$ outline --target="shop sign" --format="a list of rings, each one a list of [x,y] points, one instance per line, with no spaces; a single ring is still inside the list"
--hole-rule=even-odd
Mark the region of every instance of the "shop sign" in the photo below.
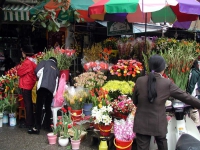
[[[107,35],[109,36],[120,35],[129,34],[133,34],[133,28],[132,23],[124,22],[107,22]]]

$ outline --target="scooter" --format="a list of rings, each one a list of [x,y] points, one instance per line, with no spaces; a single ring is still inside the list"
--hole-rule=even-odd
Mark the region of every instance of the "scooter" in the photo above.
[[[179,139],[179,143],[180,143],[182,139],[180,139],[181,135],[186,134],[187,134],[194,138],[195,139],[199,140],[199,145],[200,143],[200,135],[195,123],[194,122],[188,115],[189,110],[191,106],[184,103],[178,100],[173,100],[171,106],[166,107],[166,111],[174,114],[168,122],[168,132],[166,136],[168,143],[168,149],[171,150],[175,150],[176,148],[177,142]],[[154,137],[151,138],[150,146],[149,150],[158,150],[156,142]]]

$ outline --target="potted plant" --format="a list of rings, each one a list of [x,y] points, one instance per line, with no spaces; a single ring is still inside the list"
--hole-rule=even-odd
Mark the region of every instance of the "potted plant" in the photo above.
[[[95,88],[102,87],[105,82],[107,78],[104,74],[105,73],[103,73],[99,71],[95,72],[87,72],[83,73],[78,76],[74,78],[75,84],[73,85],[77,87],[79,86],[84,87],[86,91],[89,91]],[[85,102],[83,106],[83,112],[86,116],[90,116],[91,114],[91,110],[93,106],[93,102],[91,97],[89,97],[85,99]]]
[[[62,109],[61,107],[62,113],[63,115],[58,117],[58,121],[57,125],[56,125],[59,131],[60,135],[58,141],[58,143],[62,146],[67,146],[68,142],[69,142],[69,138],[70,136],[68,132],[68,129],[72,123],[72,122],[71,118],[67,115],[67,110],[63,107]]]
[[[7,92],[5,99],[6,97],[9,102],[9,106],[8,104],[7,109],[9,113],[9,120],[10,126],[15,126],[16,124],[16,116],[17,106],[18,108],[17,104],[17,100],[15,99],[18,99],[14,96],[13,92],[12,94],[8,93]]]
[[[106,82],[102,88],[107,91],[109,92],[109,96],[113,98],[113,99],[117,99],[118,97],[118,96],[122,95],[126,95],[130,97],[132,96],[133,92],[133,91],[135,84],[133,81],[127,81],[113,80],[109,80],[107,83]]]
[[[100,135],[105,136],[109,136],[111,132],[112,126],[112,118],[111,113],[113,110],[113,108],[109,105],[105,106],[101,106],[99,107],[97,106],[93,107],[92,111],[92,115],[90,116],[92,116],[94,120],[94,124],[98,124],[99,129],[100,131]]]
[[[71,139],[72,150],[75,150],[80,149],[81,138],[82,134],[82,131],[83,129],[81,125],[80,128],[74,126],[72,127],[73,133],[73,137]]]
[[[132,112],[134,115],[136,111],[136,107],[133,103],[133,100],[129,97],[126,95],[121,95],[119,96],[118,97],[118,98],[111,102],[111,105],[113,109],[114,115],[116,118],[125,119],[126,121],[127,116]]]
[[[71,119],[74,121],[80,121],[82,119],[83,111],[83,103],[84,105],[86,98],[87,100],[88,95],[87,91],[82,87],[78,87],[74,88],[74,86],[70,86],[72,87],[68,87],[67,89],[64,93],[64,97],[68,106],[71,107],[70,112],[69,112],[71,115]]]
[[[56,144],[57,140],[57,134],[59,130],[57,129],[59,128],[54,128],[54,125],[51,125],[52,130],[53,131],[47,134],[48,141],[50,145]]]
[[[46,50],[44,55],[43,58],[45,60],[49,59],[51,57],[55,57],[57,59],[58,69],[60,70],[60,74],[65,73],[66,75],[66,79],[68,82],[69,76],[69,69],[72,64],[72,61],[76,59],[76,50],[70,49],[63,49],[59,47],[54,48],[56,49],[51,48],[50,50]]]
[[[9,102],[7,97],[3,98],[0,100],[0,127],[2,127],[3,121],[3,114],[6,109],[10,103]]]

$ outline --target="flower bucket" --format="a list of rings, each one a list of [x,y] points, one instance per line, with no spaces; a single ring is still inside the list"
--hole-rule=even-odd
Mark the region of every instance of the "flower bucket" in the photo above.
[[[12,126],[16,126],[16,114],[14,113],[9,113],[9,125]]]
[[[4,126],[3,125],[3,113],[0,113],[0,127]]]
[[[60,70],[60,76],[61,76],[63,72],[66,76],[66,81],[69,81],[69,70]]]
[[[91,112],[93,105],[92,103],[85,103],[83,107],[83,112],[85,115],[86,116],[91,116]]]
[[[72,150],[79,150],[80,148],[80,141],[82,140],[73,140],[71,139]]]
[[[82,109],[78,110],[71,110],[71,120],[75,122],[77,122],[81,121],[82,117],[83,111]]]
[[[50,145],[56,144],[57,140],[57,133],[55,136],[54,133],[49,133],[47,134],[48,140]]]
[[[3,115],[3,124],[8,124],[8,112],[4,112]]]
[[[115,138],[114,140],[114,144],[116,148],[116,150],[131,150],[132,148],[132,146],[133,140],[127,141],[122,141]]]
[[[111,125],[99,125],[100,135],[103,136],[109,136],[111,132],[112,127],[112,123]]]
[[[128,115],[123,114],[119,112],[116,113],[116,118],[122,119],[126,120],[128,116]]]

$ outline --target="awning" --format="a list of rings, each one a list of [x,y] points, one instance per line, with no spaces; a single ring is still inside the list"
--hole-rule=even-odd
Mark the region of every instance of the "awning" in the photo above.
[[[6,21],[28,21],[30,19],[29,16],[29,10],[33,7],[35,6],[29,6],[21,4],[6,4],[7,5],[4,5],[3,9],[4,13],[4,17],[3,20]]]

